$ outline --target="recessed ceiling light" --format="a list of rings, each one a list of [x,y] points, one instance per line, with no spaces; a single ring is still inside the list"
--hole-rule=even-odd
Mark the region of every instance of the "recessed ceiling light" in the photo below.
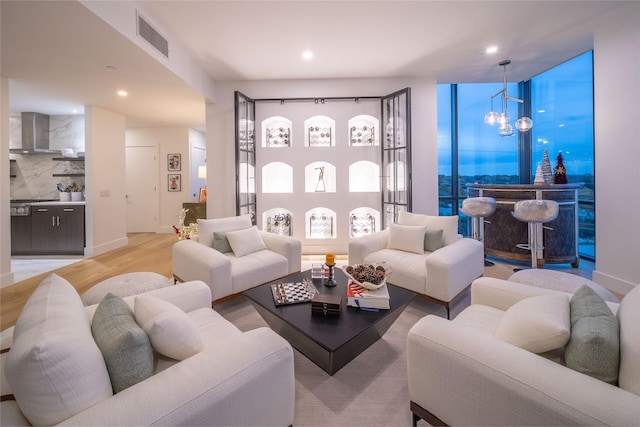
[[[309,60],[313,58],[313,52],[312,52],[308,50],[302,53],[302,57],[306,60]]]
[[[122,97],[126,97],[128,95],[127,91],[123,90],[118,90],[117,94]]]
[[[498,48],[497,46],[491,46],[487,48],[486,51],[487,54],[492,54],[497,52]]]

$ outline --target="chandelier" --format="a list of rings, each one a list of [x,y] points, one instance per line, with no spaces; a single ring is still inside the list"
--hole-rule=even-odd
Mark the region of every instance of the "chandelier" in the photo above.
[[[520,99],[511,97],[507,95],[507,85],[506,66],[510,64],[511,60],[503,60],[498,64],[503,67],[503,89],[502,89],[491,96],[491,111],[484,116],[484,123],[491,125],[498,125],[498,132],[500,136],[512,136],[514,133],[514,128],[510,123],[510,119],[507,112],[507,101],[510,100],[522,104],[524,101]],[[527,131],[531,129],[533,125],[532,121],[529,117],[523,116],[518,119],[515,123],[515,128],[521,131]],[[493,100],[497,95],[501,95],[502,103],[502,112],[500,113],[495,112],[493,108]]]

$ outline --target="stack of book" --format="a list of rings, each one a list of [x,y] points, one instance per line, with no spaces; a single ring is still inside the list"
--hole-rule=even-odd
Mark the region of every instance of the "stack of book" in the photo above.
[[[389,301],[390,299],[386,283],[378,289],[367,289],[362,287],[355,283],[350,281],[347,290],[347,305],[350,306],[362,308],[381,309],[389,309],[390,307]]]

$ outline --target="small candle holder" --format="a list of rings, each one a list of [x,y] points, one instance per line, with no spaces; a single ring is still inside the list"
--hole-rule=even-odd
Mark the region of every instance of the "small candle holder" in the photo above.
[[[324,279],[324,286],[331,287],[335,287],[336,285],[334,269],[334,265],[332,265],[324,264],[328,267],[328,271],[327,274]]]

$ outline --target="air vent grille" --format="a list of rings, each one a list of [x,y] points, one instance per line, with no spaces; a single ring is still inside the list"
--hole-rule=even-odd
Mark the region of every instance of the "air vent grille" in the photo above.
[[[138,35],[144,39],[148,42],[167,58],[169,54],[168,41],[145,20],[139,13],[137,19],[138,24],[137,27]]]

